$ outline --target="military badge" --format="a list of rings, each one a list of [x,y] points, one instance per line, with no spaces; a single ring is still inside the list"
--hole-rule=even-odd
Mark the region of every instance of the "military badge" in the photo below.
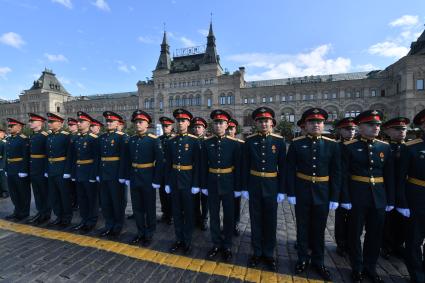
[[[189,144],[185,144],[185,146],[184,146],[186,151],[190,150],[189,149]]]
[[[381,151],[380,155],[379,155],[382,160],[384,157],[384,153],[382,152]]]
[[[273,143],[272,148],[272,152],[275,153],[276,153],[276,147]]]

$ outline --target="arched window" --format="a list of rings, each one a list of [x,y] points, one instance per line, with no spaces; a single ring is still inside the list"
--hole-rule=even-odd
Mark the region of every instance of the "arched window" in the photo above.
[[[201,105],[201,97],[198,93],[198,95],[196,95],[196,104],[197,106]]]
[[[173,107],[174,105],[173,104],[174,102],[173,97],[169,97],[169,107]]]

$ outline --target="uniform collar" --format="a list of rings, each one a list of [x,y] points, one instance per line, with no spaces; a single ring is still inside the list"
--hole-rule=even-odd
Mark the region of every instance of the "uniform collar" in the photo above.
[[[187,131],[186,133],[179,133],[178,136],[187,136],[188,135]]]
[[[266,137],[270,135],[271,133],[272,132],[268,132],[264,134],[262,132],[258,132],[258,135],[261,136]]]
[[[364,137],[360,137],[360,140],[366,143],[374,143],[376,140],[376,138],[370,139],[368,139]]]
[[[310,134],[308,134],[305,136],[313,140],[317,140],[322,138],[322,136],[321,135],[317,136],[314,136]]]
[[[214,136],[218,139],[224,139],[228,136],[225,134],[221,136],[216,135]]]
[[[399,142],[397,141],[395,141],[391,140],[390,143],[393,144],[405,144],[405,141],[404,140]]]

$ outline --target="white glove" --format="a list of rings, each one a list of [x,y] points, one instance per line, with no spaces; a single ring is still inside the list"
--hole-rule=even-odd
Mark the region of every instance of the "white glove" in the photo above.
[[[341,207],[347,210],[351,210],[352,206],[352,204],[350,203],[341,203]]]
[[[159,186],[161,185],[152,183],[152,187],[155,189],[159,189],[161,187]]]
[[[126,182],[126,180],[124,179],[118,179],[119,183],[121,184],[125,184]]]
[[[236,198],[241,197],[242,193],[239,191],[234,191],[234,197]]]
[[[296,205],[296,197],[288,197],[290,196],[287,197],[289,204],[293,205]]]
[[[385,211],[388,212],[394,209],[394,206],[386,206]]]
[[[5,173],[5,177],[7,177],[7,172],[5,170],[4,175]]]
[[[330,202],[329,205],[329,209],[332,210],[336,210],[338,208],[339,204],[336,202]]]
[[[72,178],[71,181],[75,182],[77,180],[74,178]]]
[[[68,179],[72,176],[70,174],[63,174],[63,179]]]
[[[89,180],[90,183],[96,183],[96,180]]]
[[[277,196],[277,203],[281,203],[285,198],[285,194],[281,193],[278,193]]]
[[[28,176],[28,174],[26,173],[18,173],[18,175],[20,178],[24,178]]]
[[[202,194],[205,194],[203,195],[208,196],[208,190],[207,189],[203,189],[201,190]]]
[[[48,173],[44,173],[44,177],[48,178]]]
[[[242,194],[242,197],[248,200],[249,200],[249,192],[247,191],[242,191],[241,196]]]
[[[169,194],[171,193],[171,189],[169,185],[166,185],[165,187],[165,191],[168,195]]]
[[[409,218],[410,216],[410,209],[406,208],[396,208],[397,211],[405,217]]]
[[[100,177],[98,176],[96,176],[96,181],[100,183]]]
[[[200,189],[196,187],[192,187],[191,190],[192,194],[196,194],[200,192]]]

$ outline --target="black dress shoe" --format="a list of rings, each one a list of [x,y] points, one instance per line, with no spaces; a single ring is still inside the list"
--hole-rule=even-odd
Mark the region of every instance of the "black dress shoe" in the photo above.
[[[37,213],[37,214],[33,216],[33,217],[29,219],[27,223],[30,224],[36,224],[41,217],[42,217],[40,213]]]
[[[259,265],[260,261],[260,257],[255,255],[252,255],[249,260],[248,263],[248,267],[255,268]]]
[[[46,216],[42,216],[36,221],[35,222],[36,225],[40,225],[45,223],[46,222],[50,220],[50,215],[44,215]]]
[[[80,223],[72,227],[72,230],[77,231],[82,230],[82,228],[86,225],[84,223]]]
[[[134,244],[132,245],[138,244],[144,241],[145,237],[140,235],[138,235],[134,237],[130,242],[130,244]]]
[[[49,225],[54,226],[60,225],[62,221],[61,220],[60,218],[56,218],[56,219],[49,222]]]
[[[169,250],[170,253],[174,253],[178,251],[180,249],[184,247],[184,246],[183,242],[179,241],[177,241],[173,243]]]
[[[295,268],[295,274],[299,274],[305,271],[308,266],[308,262],[306,261],[299,261],[301,262],[297,262]]]
[[[231,249],[224,249],[222,255],[222,257],[225,262],[229,262],[230,261],[232,257],[232,253]]]
[[[362,272],[358,271],[352,271],[351,276],[352,281],[355,283],[359,283],[363,281],[363,276]]]
[[[375,272],[370,272],[366,270],[365,271],[364,273],[365,277],[369,278],[370,281],[374,283],[384,283],[384,280]]]
[[[192,246],[190,244],[188,245],[185,244],[183,248],[183,254],[186,255],[190,255],[190,254],[192,250]]]
[[[94,229],[95,225],[85,225],[79,230],[83,233],[88,233]]]
[[[106,237],[110,235],[111,235],[112,231],[113,230],[105,228],[101,230],[98,235],[101,237]]]
[[[121,233],[121,229],[119,230],[112,230],[109,236],[112,237],[119,237]]]
[[[18,216],[14,213],[6,216],[5,215],[5,219],[8,220],[15,220],[17,217]]]
[[[234,236],[238,237],[240,234],[240,230],[238,222],[237,224],[236,222],[233,233],[234,235]]]
[[[152,237],[145,237],[142,242],[142,244],[144,247],[148,247],[152,242]]]
[[[15,217],[15,221],[22,221],[26,219],[27,219],[28,215],[18,215]]]
[[[321,276],[323,280],[328,281],[332,281],[330,272],[325,266],[321,265],[322,266],[315,266],[315,269],[317,273]]]
[[[264,261],[266,265],[268,270],[274,272],[278,271],[277,270],[276,260],[272,257],[266,257],[265,256]]]
[[[220,251],[220,249],[218,247],[214,247],[212,248],[208,251],[207,256],[208,259],[211,259],[215,258]]]
[[[60,221],[62,222],[58,224],[60,227],[65,228],[69,227],[71,225],[71,221],[69,220],[62,220],[64,221]]]

